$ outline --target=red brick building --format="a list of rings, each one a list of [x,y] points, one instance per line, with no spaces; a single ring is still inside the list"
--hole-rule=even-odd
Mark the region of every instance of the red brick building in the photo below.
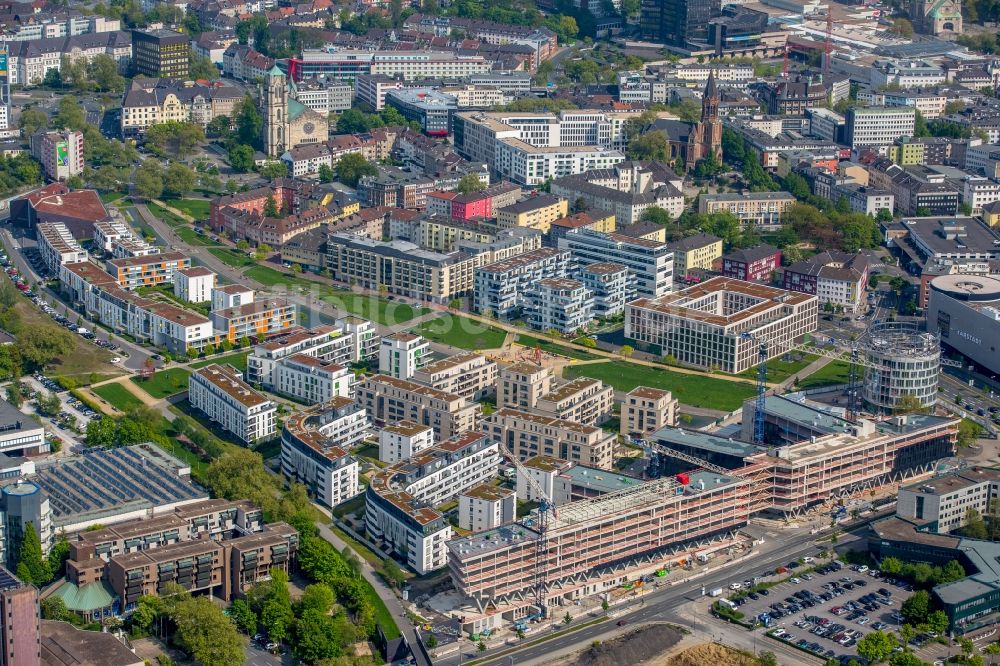
[[[753,248],[736,250],[722,258],[722,273],[725,277],[754,282],[771,283],[771,274],[781,266],[781,250],[767,244],[763,244]]]

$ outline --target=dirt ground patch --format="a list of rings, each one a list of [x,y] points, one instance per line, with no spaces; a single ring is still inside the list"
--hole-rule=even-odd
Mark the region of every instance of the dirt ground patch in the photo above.
[[[669,662],[658,659],[680,641],[683,635],[678,629],[667,625],[652,625],[637,629],[587,650],[572,662],[572,666],[620,666],[624,664],[666,664]],[[713,664],[713,666],[729,666],[707,661],[699,664]]]
[[[716,644],[700,644],[687,649],[677,655],[653,660],[648,663],[652,666],[704,666],[708,664],[715,666],[757,666],[758,661],[753,655],[731,648]]]

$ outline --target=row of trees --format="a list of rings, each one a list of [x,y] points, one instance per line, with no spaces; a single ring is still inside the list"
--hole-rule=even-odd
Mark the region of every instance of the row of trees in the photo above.
[[[14,344],[0,346],[0,380],[15,380],[25,373],[41,370],[48,364],[70,352],[75,347],[75,339],[68,331],[53,324],[36,323],[29,326],[24,323],[15,306],[22,297],[9,280],[3,279],[0,282],[0,328],[15,336]]]
[[[198,175],[190,168],[179,162],[172,162],[165,168],[156,160],[145,160],[135,173],[134,182],[136,193],[143,197],[150,199],[157,199],[164,195],[171,197],[181,197],[191,192],[194,188],[198,181]]]
[[[953,582],[965,577],[966,573],[961,564],[954,560],[949,561],[945,566],[935,566],[925,563],[913,563],[905,562],[893,557],[887,557],[881,563],[880,570],[885,574],[911,581],[916,587],[927,589],[939,585]]]

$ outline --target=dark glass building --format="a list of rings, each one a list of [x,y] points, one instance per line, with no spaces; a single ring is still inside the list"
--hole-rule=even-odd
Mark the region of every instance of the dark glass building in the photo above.
[[[693,41],[703,45],[707,43],[709,21],[721,12],[721,0],[642,0],[640,30],[645,38],[659,41],[672,46],[685,47]]]

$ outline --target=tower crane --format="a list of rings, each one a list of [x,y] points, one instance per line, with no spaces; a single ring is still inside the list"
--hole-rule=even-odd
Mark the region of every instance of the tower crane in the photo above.
[[[547,569],[545,561],[547,554],[547,540],[548,514],[551,510],[553,517],[559,519],[555,503],[551,497],[522,463],[519,459],[502,441],[500,445],[505,456],[509,458],[517,470],[539,499],[537,531],[540,536],[536,541],[534,570],[533,575],[533,587],[537,604],[543,617],[547,615],[547,608],[545,598],[545,586]]]

